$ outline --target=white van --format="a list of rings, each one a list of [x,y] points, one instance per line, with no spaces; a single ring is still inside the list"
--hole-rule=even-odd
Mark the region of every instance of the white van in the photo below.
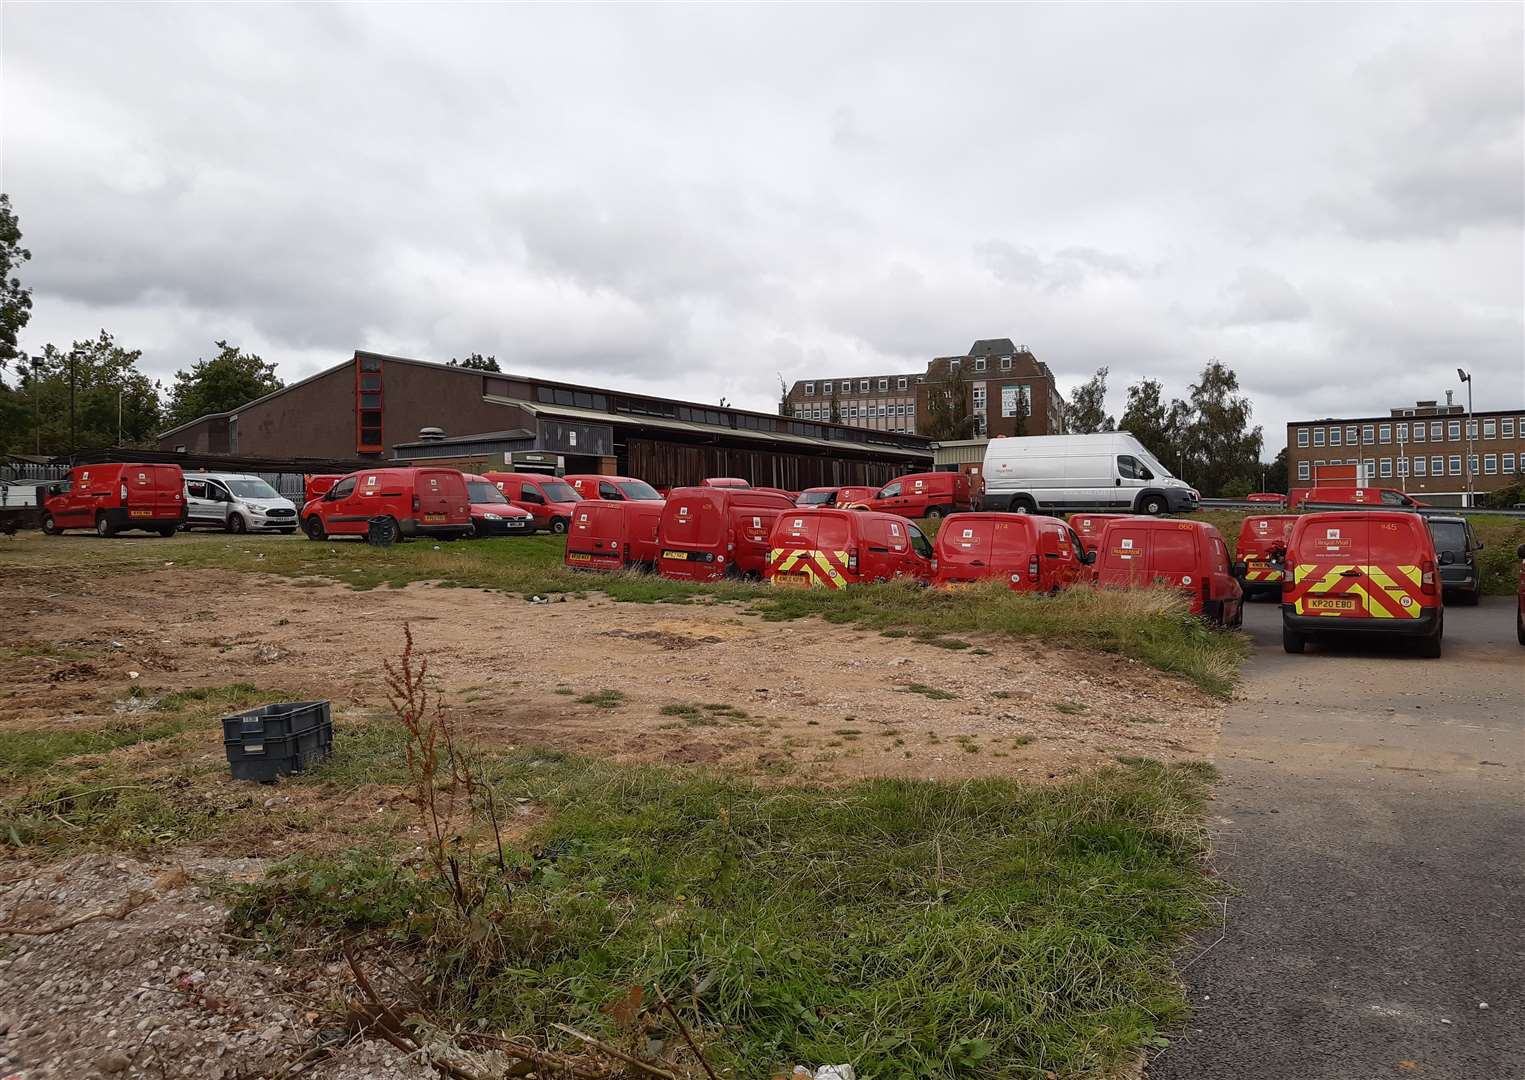
[[[1199,493],[1170,473],[1137,439],[1125,431],[1093,434],[994,438],[988,444],[984,460],[984,492],[980,506],[982,510],[1029,512],[1068,510],[1108,510],[1155,515],[1197,510]]]
[[[296,508],[292,502],[282,496],[261,477],[243,474],[197,472],[185,474],[185,490],[187,514],[183,527],[210,526],[236,533],[255,531],[278,531],[288,535],[294,533],[298,525]]]

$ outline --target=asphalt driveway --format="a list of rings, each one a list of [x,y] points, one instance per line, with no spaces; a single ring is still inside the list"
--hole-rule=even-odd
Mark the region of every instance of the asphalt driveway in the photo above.
[[[1218,763],[1223,775],[1216,802],[1216,867],[1238,894],[1228,901],[1224,926],[1199,940],[1184,962],[1194,1021],[1148,1068],[1152,1079],[1362,1080],[1393,1076],[1493,1080],[1525,1078],[1525,650],[1515,640],[1513,600],[1487,597],[1479,608],[1448,607],[1444,657],[1420,660],[1404,648],[1359,644],[1289,656],[1281,651],[1276,604],[1248,604],[1245,624],[1255,643],[1242,695],[1226,716]]]

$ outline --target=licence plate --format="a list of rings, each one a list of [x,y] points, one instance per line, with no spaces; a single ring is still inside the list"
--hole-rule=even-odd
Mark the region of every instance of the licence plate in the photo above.
[[[794,588],[811,588],[811,580],[806,574],[787,574],[775,574],[771,579],[772,584],[777,587]]]
[[[153,516],[153,511],[149,510],[130,510],[129,513],[131,518],[148,518]]]
[[[1312,611],[1357,611],[1357,602],[1354,598],[1342,597],[1310,597],[1305,602],[1306,609]]]
[[[689,553],[682,551],[663,550],[660,557],[664,559],[681,560],[688,560]]]
[[[441,513],[424,514],[424,521],[427,523],[441,523],[445,521],[445,515]]]
[[[592,558],[591,554],[585,553],[568,553],[567,560],[574,562],[590,562]]]

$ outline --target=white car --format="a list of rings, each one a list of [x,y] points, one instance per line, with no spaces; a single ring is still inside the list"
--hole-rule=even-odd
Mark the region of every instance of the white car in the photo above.
[[[184,527],[218,527],[234,533],[257,531],[276,531],[286,534],[294,533],[298,527],[297,507],[260,477],[246,474],[195,473],[185,475],[187,515]]]

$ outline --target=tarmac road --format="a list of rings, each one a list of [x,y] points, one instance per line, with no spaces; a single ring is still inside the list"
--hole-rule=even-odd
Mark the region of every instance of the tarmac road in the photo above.
[[[1226,715],[1218,760],[1223,779],[1216,796],[1215,869],[1238,894],[1228,900],[1225,926],[1201,937],[1183,961],[1194,1020],[1148,1068],[1150,1080],[1360,1080],[1398,1076],[1468,1080],[1525,1079],[1525,648],[1516,643],[1513,599],[1486,597],[1479,608],[1448,607],[1443,658],[1423,661],[1397,645],[1312,646],[1303,657],[1283,654],[1277,604],[1247,604],[1245,626],[1255,643],[1242,694]]]

